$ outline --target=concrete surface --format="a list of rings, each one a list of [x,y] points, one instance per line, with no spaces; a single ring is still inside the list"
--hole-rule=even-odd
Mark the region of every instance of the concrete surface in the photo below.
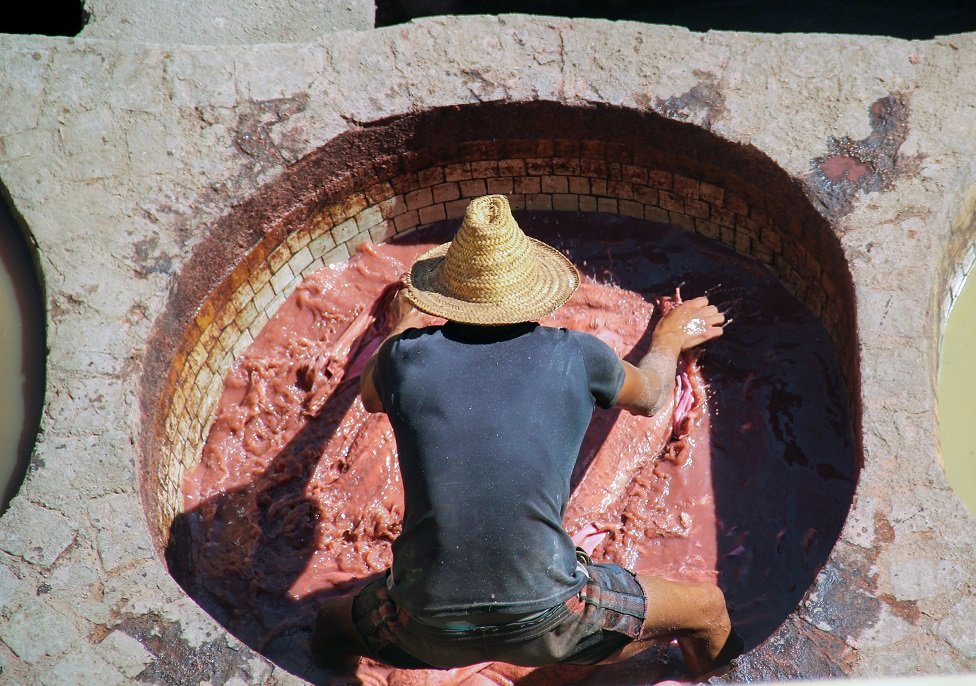
[[[380,120],[431,109],[487,101],[615,105],[701,126],[719,138],[761,151],[800,185],[832,226],[852,273],[856,299],[863,461],[855,503],[834,553],[800,607],[760,650],[745,656],[726,680],[951,673],[976,669],[972,614],[976,599],[976,540],[972,517],[948,488],[939,465],[934,395],[937,351],[944,311],[967,262],[976,226],[976,33],[915,42],[879,38],[691,33],[682,29],[621,23],[508,16],[500,18],[440,18],[379,30],[335,33],[303,43],[230,46],[145,45],[111,40],[0,36],[0,177],[4,193],[37,246],[48,305],[48,383],[42,427],[25,483],[0,523],[0,679],[7,683],[65,684],[99,682],[292,684],[303,682],[234,639],[182,593],[154,549],[140,495],[143,421],[139,398],[146,342],[194,248],[230,210],[281,178],[289,166],[342,134]],[[816,161],[872,141],[871,105],[890,96],[905,104],[904,136],[888,160],[898,172],[875,188],[825,184]]]
[[[79,37],[146,43],[169,43],[207,45],[302,42],[316,40],[326,33],[341,30],[368,30],[374,27],[375,4],[370,0],[297,0],[221,2],[213,0],[173,0],[151,3],[128,0],[86,0],[84,5],[89,17]]]

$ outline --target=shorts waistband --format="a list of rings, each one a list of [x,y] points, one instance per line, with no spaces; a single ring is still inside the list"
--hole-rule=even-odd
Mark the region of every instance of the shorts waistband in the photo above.
[[[533,623],[542,621],[564,606],[565,602],[552,607],[527,613],[510,613],[476,612],[453,615],[426,616],[409,613],[402,609],[400,610],[416,623],[429,628],[455,632],[474,631],[482,630],[487,631],[510,627],[529,628]],[[577,559],[577,572],[586,579],[590,577],[583,559]],[[387,589],[391,591],[394,585],[392,573],[388,573],[386,580]],[[590,562],[587,556],[586,563]]]

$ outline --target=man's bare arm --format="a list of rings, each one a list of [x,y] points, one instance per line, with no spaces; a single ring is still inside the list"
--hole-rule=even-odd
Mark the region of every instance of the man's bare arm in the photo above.
[[[681,303],[658,322],[653,334],[650,350],[637,367],[623,360],[625,379],[615,405],[636,414],[651,416],[665,406],[673,390],[676,365],[681,352],[722,335],[725,316],[703,296]]]
[[[375,385],[374,373],[379,352],[388,340],[411,328],[419,328],[425,326],[430,322],[431,316],[416,309],[405,299],[401,290],[394,298],[391,304],[391,313],[395,323],[391,331],[366,363],[360,378],[361,397],[365,409],[372,413],[384,411],[381,398]]]

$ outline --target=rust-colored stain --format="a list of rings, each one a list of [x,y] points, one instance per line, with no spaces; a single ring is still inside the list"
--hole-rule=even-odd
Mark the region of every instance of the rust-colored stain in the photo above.
[[[807,191],[810,198],[825,216],[836,219],[848,214],[853,208],[853,198],[857,192],[880,192],[889,188],[902,170],[899,150],[908,134],[908,108],[902,94],[891,94],[875,101],[868,110],[872,132],[863,139],[853,140],[848,137],[832,138],[828,141],[828,153],[812,161],[812,171],[806,180]]]
[[[696,70],[695,74],[700,80],[697,84],[683,94],[672,96],[665,99],[659,97],[655,98],[653,104],[647,102],[646,96],[638,98],[638,102],[643,106],[650,106],[653,110],[670,119],[681,121],[698,121],[707,129],[711,129],[714,122],[723,114],[725,104],[723,95],[718,87],[718,79],[712,74]]]

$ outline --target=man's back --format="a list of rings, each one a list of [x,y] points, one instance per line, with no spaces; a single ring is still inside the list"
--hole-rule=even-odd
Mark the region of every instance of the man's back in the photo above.
[[[450,324],[409,331],[385,345],[377,360],[377,390],[395,431],[406,500],[403,532],[395,543],[391,595],[404,609],[429,615],[458,615],[473,612],[526,613],[546,609],[576,593],[585,581],[576,564],[574,546],[562,526],[572,470],[595,404],[612,406],[623,380],[623,369],[611,349],[592,336],[530,323],[491,327]]]

